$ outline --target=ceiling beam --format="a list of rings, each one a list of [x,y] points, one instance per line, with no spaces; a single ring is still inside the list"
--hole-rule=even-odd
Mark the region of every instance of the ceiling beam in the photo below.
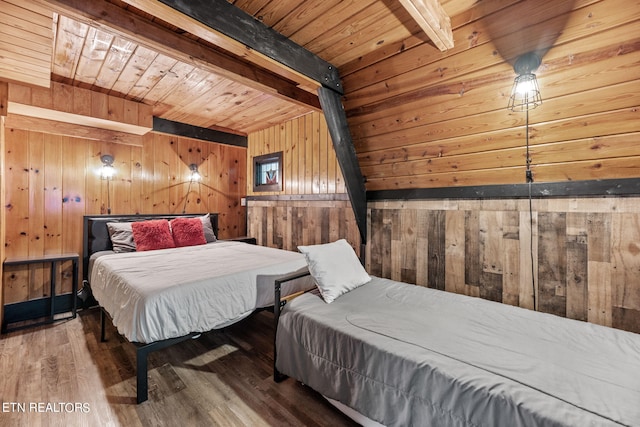
[[[450,19],[438,0],[399,0],[402,5],[413,18],[439,50],[444,51],[454,47],[454,43]]]
[[[47,108],[13,102],[9,102],[8,113],[29,117],[37,118],[77,125],[96,128],[137,135],[141,136],[149,132],[152,128],[135,124],[127,123],[68,112]]]
[[[228,145],[243,147],[248,147],[248,137],[245,135],[234,134],[213,129],[205,128],[168,120],[153,116],[153,131],[159,132],[207,141]]]
[[[12,114],[6,117],[6,127],[45,133],[105,142],[142,147],[143,145],[143,136],[125,132],[104,129],[72,123],[65,122],[37,117],[31,117],[22,115]]]
[[[211,42],[224,49],[233,52],[238,48],[238,42],[245,53],[247,47],[297,72],[314,80],[318,84],[343,94],[342,86],[337,68],[331,64],[259,21],[249,14],[225,0],[159,0],[160,2],[201,23],[218,34],[211,35],[217,39]],[[187,31],[192,30],[176,24],[176,15],[164,14],[165,16],[154,15]],[[140,7],[157,2],[152,0],[123,0],[127,3]]]
[[[183,62],[219,75],[257,90],[320,112],[320,105],[317,95],[299,87],[297,83],[266,70],[258,68],[243,60],[211,49],[195,41],[145,19],[113,4],[102,0],[42,0],[61,12],[84,23],[131,40],[149,49]]]

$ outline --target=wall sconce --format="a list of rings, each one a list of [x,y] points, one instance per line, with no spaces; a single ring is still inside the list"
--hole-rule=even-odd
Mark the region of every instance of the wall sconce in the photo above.
[[[190,182],[196,181],[200,181],[201,180],[201,176],[198,171],[198,168],[196,164],[193,163],[189,165],[189,168],[191,172],[190,177]]]
[[[101,178],[108,180],[112,179],[115,174],[115,169],[113,166],[114,157],[111,155],[106,154],[101,156],[102,167],[101,172]]]
[[[113,166],[114,157],[111,155],[105,154],[101,156],[102,167],[101,172],[101,178],[107,181],[107,214],[111,214],[110,199],[110,182],[113,178],[115,174],[115,169]]]
[[[201,181],[201,175],[199,174],[197,164],[193,163],[189,165],[190,175],[188,188],[186,193],[182,213],[184,214],[186,211],[186,207],[192,183]]]
[[[535,52],[529,52],[518,57],[514,65],[514,70],[518,76],[515,79],[511,94],[509,100],[508,108],[512,111],[527,111],[541,105],[542,101],[537,81],[536,76],[533,72],[540,66],[541,60]]]

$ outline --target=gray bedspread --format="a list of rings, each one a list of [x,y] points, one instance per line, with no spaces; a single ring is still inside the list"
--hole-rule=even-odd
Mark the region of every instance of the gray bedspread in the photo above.
[[[483,300],[377,278],[343,296],[328,305],[318,296],[306,293],[287,304],[280,318],[277,335],[277,368],[283,373],[299,380],[328,397],[343,403],[370,418],[388,426],[640,426],[640,335]]]
[[[272,305],[274,300],[273,283],[277,277],[306,268],[306,262],[303,255],[295,252],[231,241],[219,241],[211,244],[159,250],[113,254],[101,256],[95,260],[91,273],[91,288],[96,299],[110,315],[119,332],[131,341],[145,343],[183,336],[193,332],[203,332],[227,326],[242,319],[258,308]],[[294,281],[284,290],[285,294],[312,288],[314,284],[309,276],[305,280]]]

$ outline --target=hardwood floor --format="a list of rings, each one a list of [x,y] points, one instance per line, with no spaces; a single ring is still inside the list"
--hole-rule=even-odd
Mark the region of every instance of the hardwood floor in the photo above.
[[[81,311],[76,319],[8,333],[0,337],[0,426],[246,426],[356,426],[314,391],[290,378],[280,384],[272,380],[273,332],[272,313],[260,312],[224,330],[207,333],[198,338],[149,355],[149,400],[139,405],[135,404],[135,347],[123,339],[109,322],[107,343],[99,342],[99,313],[97,309]]]

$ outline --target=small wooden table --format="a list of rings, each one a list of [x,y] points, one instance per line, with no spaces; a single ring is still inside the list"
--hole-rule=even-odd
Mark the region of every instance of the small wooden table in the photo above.
[[[49,315],[46,321],[27,326],[33,326],[40,325],[44,323],[50,323],[54,321],[75,318],[77,314],[77,301],[78,271],[79,255],[76,253],[66,253],[62,254],[53,254],[49,255],[6,258],[4,262],[4,266],[10,266],[25,265],[39,263],[50,263],[50,296],[49,294],[50,306]],[[63,318],[55,319],[55,300],[56,278],[56,267],[58,262],[72,261],[72,303],[71,316]],[[3,333],[6,329],[6,325],[3,321]],[[15,321],[32,320],[30,319],[20,319]],[[38,315],[36,318],[42,317]]]

